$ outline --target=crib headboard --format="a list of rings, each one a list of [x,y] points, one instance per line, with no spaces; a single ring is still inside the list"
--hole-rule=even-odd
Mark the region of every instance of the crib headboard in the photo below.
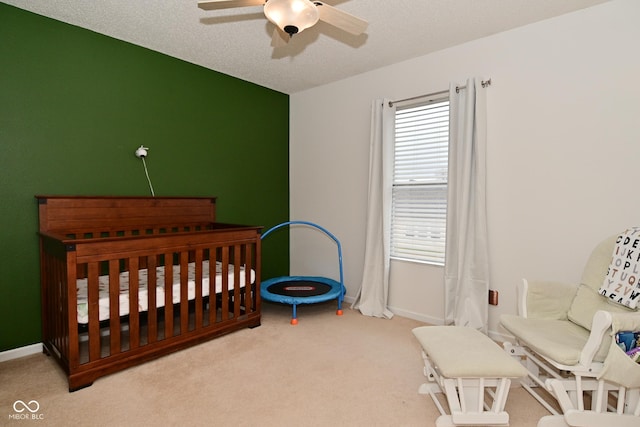
[[[183,225],[208,224],[215,222],[215,197],[161,197],[139,196],[75,196],[37,195],[39,211],[39,231],[47,233],[64,232],[68,233],[99,229],[106,231],[115,229],[145,227],[157,227],[167,225]]]

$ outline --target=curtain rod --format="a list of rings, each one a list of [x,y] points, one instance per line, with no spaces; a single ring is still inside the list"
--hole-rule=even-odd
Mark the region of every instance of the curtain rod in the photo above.
[[[440,91],[422,95],[393,101],[389,101],[389,107],[392,107],[396,103],[415,100],[418,99],[430,97],[438,95],[448,94],[449,90],[444,90]],[[482,88],[485,88],[491,85],[491,77],[485,81],[481,81]],[[461,86],[456,86],[456,94],[461,90],[466,88],[466,84]]]

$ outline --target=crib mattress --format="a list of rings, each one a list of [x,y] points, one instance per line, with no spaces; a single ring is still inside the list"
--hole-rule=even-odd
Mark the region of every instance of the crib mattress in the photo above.
[[[79,324],[87,324],[89,320],[88,309],[88,279],[77,279],[77,318]],[[100,321],[109,319],[110,315],[109,288],[109,275],[99,276],[99,297],[98,304]],[[129,314],[129,271],[120,274],[119,281],[119,313],[121,317]],[[148,276],[147,269],[140,269],[139,274],[138,307],[138,312],[146,312],[148,308]],[[163,307],[165,303],[165,267],[156,267],[157,284],[155,288],[156,294],[156,307]],[[172,300],[173,304],[179,303],[181,298],[180,285],[180,265],[173,265]],[[188,299],[193,300],[196,294],[195,271],[195,263],[188,264]],[[202,261],[202,297],[209,296],[209,261]],[[222,293],[222,266],[221,262],[216,262],[215,293]],[[228,290],[234,290],[234,265],[228,264]],[[239,276],[241,289],[245,284],[245,269],[242,265]],[[250,284],[255,281],[255,272],[251,269],[250,274]]]

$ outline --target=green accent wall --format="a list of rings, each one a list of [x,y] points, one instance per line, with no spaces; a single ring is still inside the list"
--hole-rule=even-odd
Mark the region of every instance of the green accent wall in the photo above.
[[[289,99],[287,95],[137,46],[0,3],[0,351],[41,342],[41,333],[36,194],[93,195],[151,195],[142,162],[133,153],[142,144],[150,148],[146,162],[156,196],[217,196],[218,221],[269,227],[289,219],[288,155],[289,151]],[[265,239],[263,247],[263,277],[288,274],[289,250],[287,235]]]

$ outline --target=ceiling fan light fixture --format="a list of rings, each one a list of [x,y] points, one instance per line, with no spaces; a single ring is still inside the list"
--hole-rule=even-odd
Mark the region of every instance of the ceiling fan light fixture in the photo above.
[[[315,4],[309,0],[268,0],[264,6],[264,13],[268,19],[283,31],[291,36],[304,30],[316,24],[319,19],[319,14]]]

